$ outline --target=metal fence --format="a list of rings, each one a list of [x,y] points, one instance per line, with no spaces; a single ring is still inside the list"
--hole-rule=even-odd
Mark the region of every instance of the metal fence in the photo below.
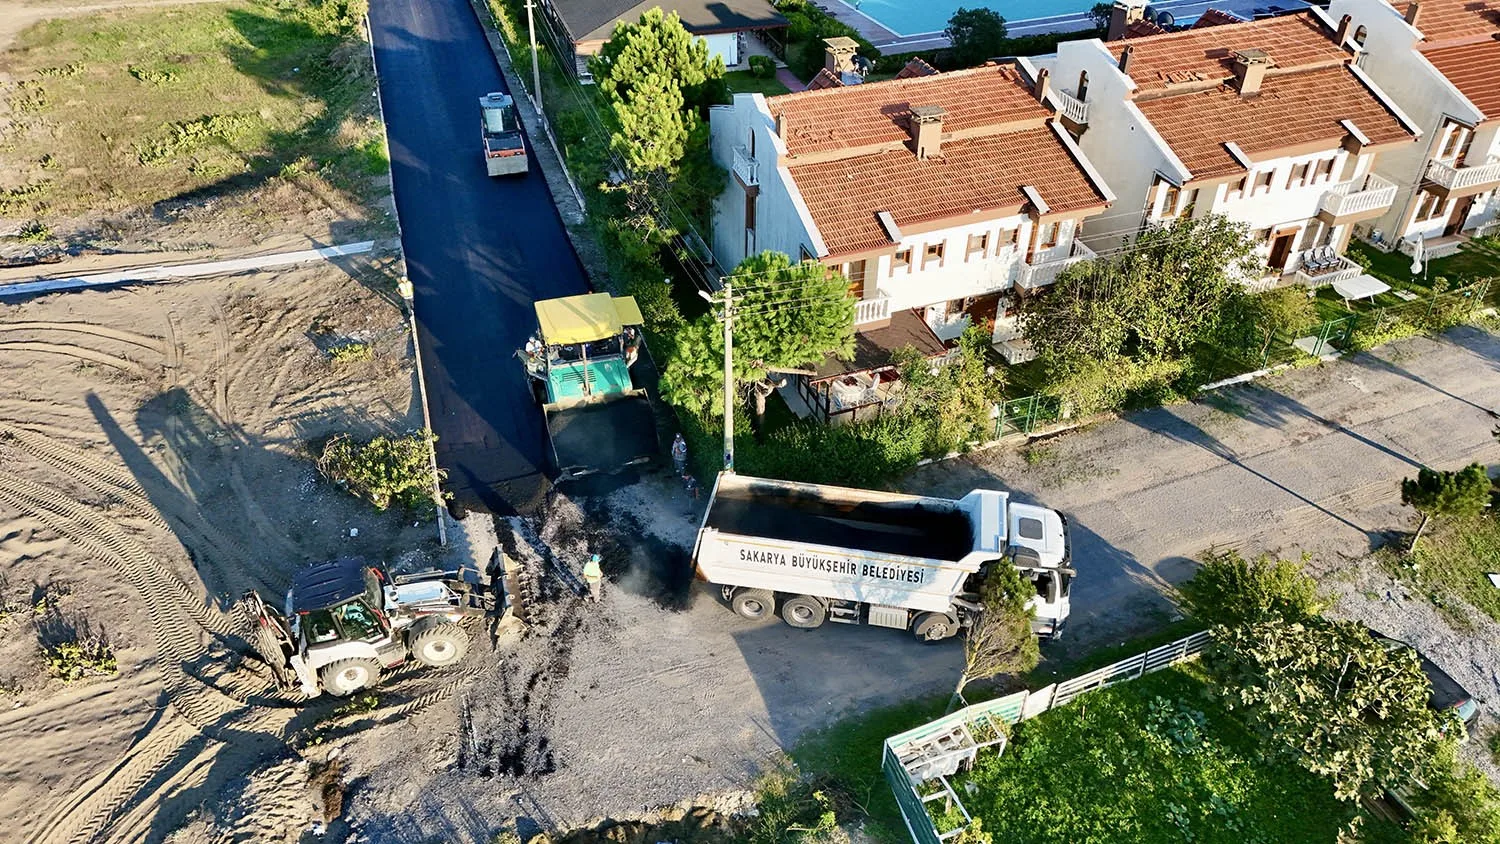
[[[970,768],[981,750],[992,747],[1002,753],[1006,745],[1004,727],[1068,704],[1086,693],[1138,678],[1197,656],[1209,643],[1209,632],[1202,631],[1071,679],[970,706],[936,720],[884,740],[882,769],[915,844],[939,844],[959,834],[972,820],[947,778],[961,769]],[[942,816],[957,820],[950,828],[940,831],[928,806],[942,802]]]

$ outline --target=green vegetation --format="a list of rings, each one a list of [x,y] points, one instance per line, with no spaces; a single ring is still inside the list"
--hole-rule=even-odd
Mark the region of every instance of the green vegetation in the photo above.
[[[32,220],[22,225],[15,236],[20,241],[32,243],[42,243],[52,238],[53,232],[50,226],[38,220]]]
[[[949,58],[958,67],[976,66],[991,58],[1001,56],[1006,44],[1007,32],[1004,18],[991,9],[981,7],[971,8],[959,7],[950,18],[944,33],[950,39]]]
[[[950,710],[963,700],[963,693],[968,684],[1009,674],[1022,674],[1035,668],[1040,659],[1038,641],[1031,628],[1033,613],[1026,602],[1034,596],[1030,583],[1013,566],[1002,564],[992,568],[984,582],[981,600],[984,610],[977,620],[963,631],[965,663],[948,706]]]
[[[90,635],[78,635],[43,644],[43,648],[49,674],[66,682],[70,682],[89,677],[114,675],[119,670],[113,646],[102,637]]]
[[[1346,254],[1352,260],[1364,267],[1367,272],[1387,283],[1395,290],[1409,290],[1420,295],[1427,295],[1433,288],[1432,281],[1443,278],[1461,285],[1483,278],[1500,278],[1500,238],[1492,237],[1474,239],[1462,246],[1456,255],[1430,260],[1425,267],[1425,274],[1415,276],[1410,272],[1412,258],[1398,251],[1384,252],[1361,241],[1351,241]],[[1377,304],[1393,304],[1394,302],[1377,300]]]
[[[1300,623],[1319,614],[1324,605],[1313,582],[1297,563],[1265,555],[1247,560],[1235,550],[1220,552],[1210,551],[1205,555],[1202,565],[1192,578],[1179,588],[1179,598],[1184,609],[1202,622],[1233,627],[1273,618]]]
[[[810,81],[825,64],[825,39],[836,37],[850,37],[859,44],[858,54],[873,61],[882,54],[870,42],[850,26],[832,17],[807,0],[782,0],[775,5],[790,23],[786,31],[785,61],[793,74],[804,81]]]
[[[1320,842],[1332,842],[1357,811],[1336,799],[1327,781],[1298,767],[1292,759],[1268,760],[1261,754],[1261,741],[1221,706],[1201,672],[1178,667],[1092,693],[1074,703],[1017,725],[1005,754],[983,754],[972,773],[959,777],[956,786],[968,809],[998,841],[1055,842],[1104,841],[1161,842]]]
[[[224,193],[255,186],[277,176],[285,163],[306,157],[321,188],[357,201],[368,198],[373,188],[366,149],[382,135],[375,113],[373,72],[359,24],[364,12],[363,0],[238,0],[226,3],[144,10],[124,10],[46,20],[21,33],[13,49],[0,56],[0,68],[20,82],[10,101],[16,121],[0,141],[0,147],[14,160],[38,162],[19,184],[0,186],[0,215],[31,214],[44,220],[91,211],[118,211],[201,191]]]
[[[331,347],[328,351],[329,356],[336,364],[347,364],[371,360],[374,355],[373,347],[367,343],[355,341],[345,343]]]
[[[1422,466],[1416,479],[1404,479],[1400,486],[1403,503],[1417,509],[1422,516],[1422,521],[1412,539],[1409,550],[1415,548],[1430,520],[1435,516],[1470,518],[1478,517],[1489,504],[1491,485],[1485,466],[1476,463],[1457,471],[1441,471]]]
[[[1479,516],[1439,520],[1412,552],[1411,565],[1399,566],[1400,577],[1413,579],[1416,584],[1447,605],[1447,596],[1456,596],[1500,622],[1500,589],[1494,588],[1485,573],[1500,571],[1500,521],[1492,513]]]
[[[771,76],[761,76],[752,71],[733,71],[726,73],[724,80],[731,93],[760,93],[766,96],[776,96],[791,93],[789,89],[774,76],[774,68]],[[765,58],[758,56],[752,56],[752,58]]]
[[[319,470],[333,482],[383,511],[395,503],[409,510],[425,510],[433,506],[433,468],[431,464],[431,450],[437,438],[429,431],[424,430],[399,437],[378,436],[367,442],[359,442],[346,435],[338,435],[326,442],[318,462]]]

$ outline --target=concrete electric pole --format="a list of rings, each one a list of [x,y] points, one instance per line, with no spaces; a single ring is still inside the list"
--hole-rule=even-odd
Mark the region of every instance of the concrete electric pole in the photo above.
[[[534,0],[527,0],[525,8],[527,12],[531,54],[533,69],[533,88],[532,95],[537,110],[540,115],[543,111],[541,83],[540,82],[538,53],[533,14]]]
[[[728,278],[721,278],[721,289],[722,299],[716,299],[706,292],[700,291],[699,295],[712,304],[722,304],[723,310],[722,316],[724,337],[724,460],[723,471],[734,473],[734,424],[733,417],[736,395],[732,360],[733,356],[733,314],[731,285]]]

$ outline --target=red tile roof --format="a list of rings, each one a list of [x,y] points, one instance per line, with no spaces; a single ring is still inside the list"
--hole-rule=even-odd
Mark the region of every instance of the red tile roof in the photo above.
[[[1150,19],[1142,19],[1128,23],[1121,38],[1128,39],[1164,34],[1168,31]]]
[[[1248,49],[1265,50],[1281,70],[1338,64],[1348,60],[1349,55],[1332,41],[1332,34],[1309,12],[1254,21],[1187,30],[1175,33],[1106,44],[1117,58],[1126,47],[1134,48],[1126,71],[1143,92],[1164,90],[1175,84],[1219,80],[1232,76],[1233,52]]]
[[[1500,118],[1500,79],[1496,72],[1500,65],[1500,35],[1487,41],[1426,50],[1422,54],[1490,120]]]
[[[911,106],[937,105],[945,109],[944,132],[954,132],[1014,121],[1046,118],[1052,112],[1035,100],[1030,85],[1013,64],[989,65],[968,70],[770,97],[766,101],[771,116],[784,116],[787,146],[791,155],[852,149],[905,140],[909,135],[907,119]]]
[[[1333,150],[1348,133],[1338,121],[1350,120],[1374,145],[1407,140],[1413,137],[1384,105],[1344,66],[1267,76],[1258,95],[1246,98],[1230,85],[1220,85],[1208,90],[1137,100],[1139,108],[1196,179],[1246,172],[1226,149],[1225,142],[1232,142],[1254,159],[1260,154],[1321,141]]]
[[[1244,20],[1230,13],[1209,7],[1189,29],[1198,29],[1229,24],[1243,23]]]
[[[828,88],[844,87],[844,84],[840,76],[834,73],[825,67],[819,70],[812,80],[808,82],[804,89],[806,91],[822,90]]]
[[[902,79],[929,76],[939,73],[937,69],[919,57],[914,57],[896,74],[895,79]]]
[[[1493,34],[1500,31],[1500,0],[1422,0],[1417,26],[1427,44],[1436,45],[1457,39]],[[1391,4],[1404,15],[1411,4],[1402,0]]]
[[[1019,208],[1024,202],[1020,187],[1033,185],[1052,212],[1068,212],[1103,206],[1105,201],[1049,126],[1044,126],[943,143],[941,158],[917,159],[905,149],[805,164],[789,162],[790,172],[831,255],[883,247],[891,242],[876,216],[880,211],[890,212],[898,227],[983,211]],[[841,89],[843,94],[875,85]]]

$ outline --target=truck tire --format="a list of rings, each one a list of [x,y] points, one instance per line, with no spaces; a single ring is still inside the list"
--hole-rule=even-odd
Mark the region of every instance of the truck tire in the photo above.
[[[409,650],[413,658],[422,665],[430,667],[442,667],[454,664],[462,659],[467,652],[470,642],[469,635],[457,624],[445,620],[435,623],[423,626],[412,634],[408,641]]]
[[[775,606],[774,595],[767,590],[745,589],[735,591],[730,598],[730,606],[734,612],[744,618],[751,620],[760,620],[773,616]]]
[[[936,642],[950,637],[958,631],[959,625],[955,619],[944,613],[928,612],[918,615],[913,625],[912,630],[918,640],[924,642]]]
[[[372,687],[378,683],[381,667],[377,660],[366,658],[347,658],[334,661],[320,668],[318,674],[322,686],[328,693],[338,697],[344,697],[366,688]]]
[[[813,629],[822,625],[826,619],[827,611],[825,605],[818,599],[803,595],[795,595],[785,600],[782,605],[782,617],[785,623],[795,628],[802,629]]]

